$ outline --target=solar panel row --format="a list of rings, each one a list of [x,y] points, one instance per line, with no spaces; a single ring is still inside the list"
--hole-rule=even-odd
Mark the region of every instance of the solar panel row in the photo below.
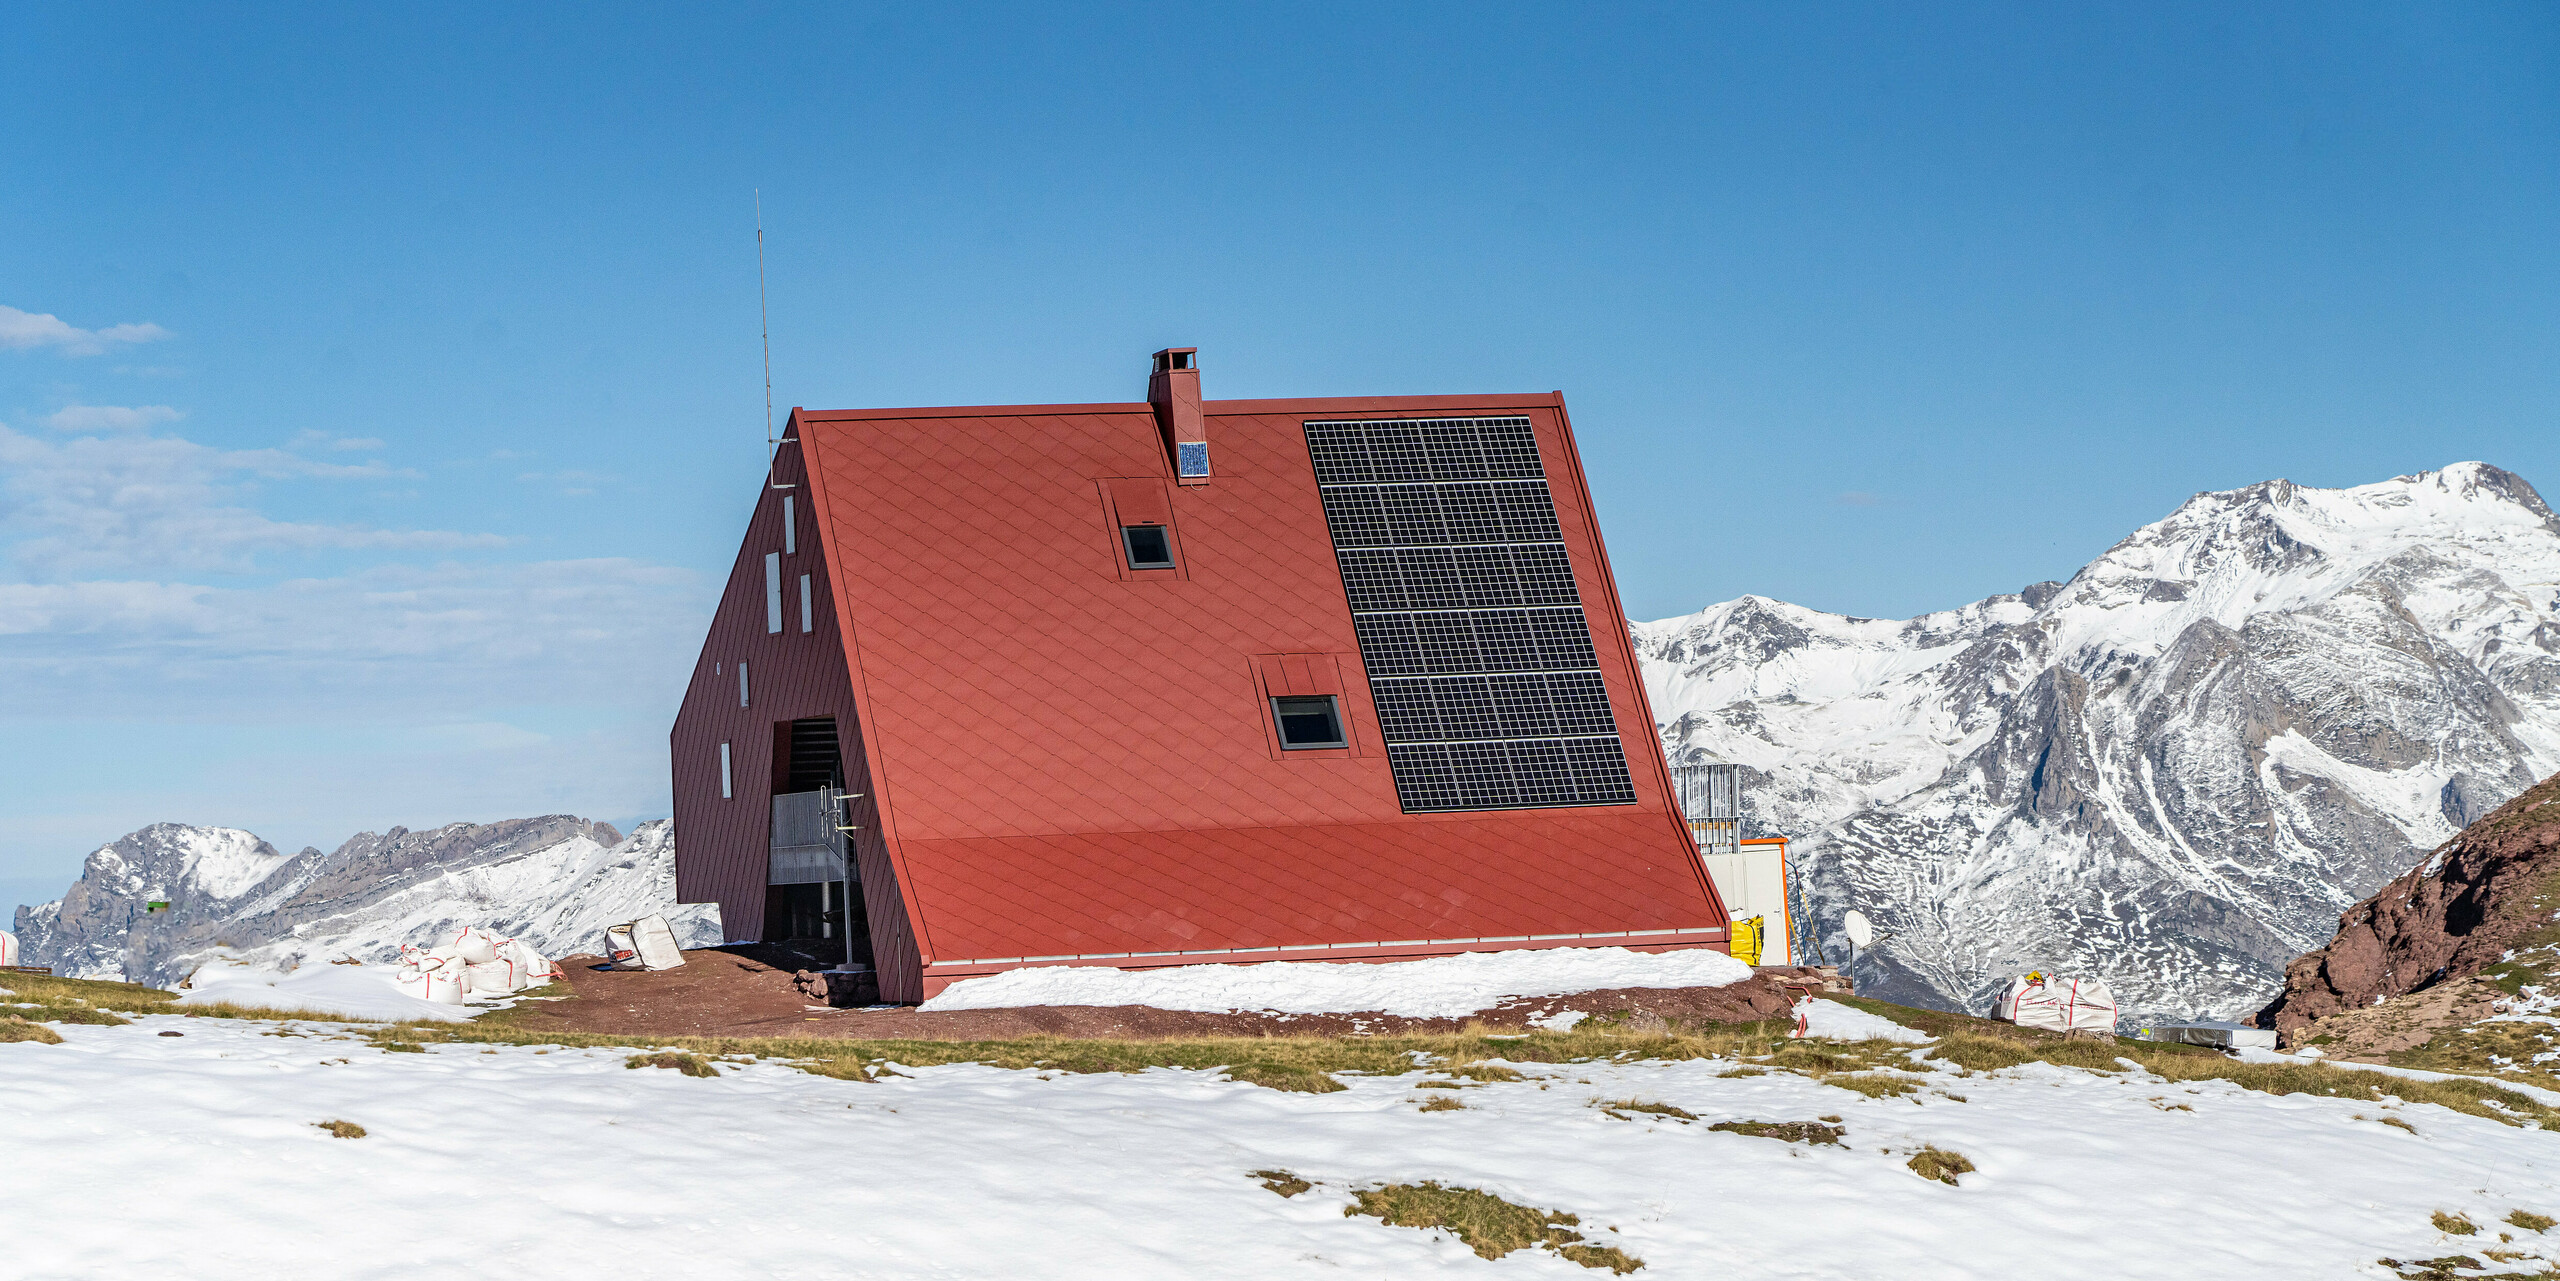
[[[1633,788],[1529,421],[1522,418],[1308,422],[1308,442],[1402,805],[1408,812],[1633,803]]]

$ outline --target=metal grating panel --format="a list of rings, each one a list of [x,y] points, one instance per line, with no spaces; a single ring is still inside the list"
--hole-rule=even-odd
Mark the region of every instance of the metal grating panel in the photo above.
[[[1633,787],[1529,420],[1521,418],[1306,422],[1309,448],[1402,805],[1407,812],[1633,803]]]

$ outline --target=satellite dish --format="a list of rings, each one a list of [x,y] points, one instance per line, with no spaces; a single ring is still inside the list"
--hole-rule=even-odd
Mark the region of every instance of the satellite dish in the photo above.
[[[1843,926],[1854,946],[1863,949],[1872,943],[1875,933],[1872,921],[1861,911],[1853,909],[1846,913],[1843,919]]]

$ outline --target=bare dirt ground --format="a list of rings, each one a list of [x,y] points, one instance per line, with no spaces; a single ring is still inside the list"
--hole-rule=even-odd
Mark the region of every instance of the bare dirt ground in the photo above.
[[[1784,1016],[1799,990],[1821,987],[1813,972],[1764,971],[1749,980],[1718,988],[1628,988],[1509,1000],[1465,1018],[1412,1018],[1375,1013],[1300,1015],[1172,1011],[1138,1006],[1035,1007],[930,1013],[911,1008],[829,1009],[808,997],[794,981],[803,959],[780,948],[743,945],[686,952],[686,966],[661,972],[606,970],[597,956],[563,957],[568,1000],[526,1000],[505,1021],[524,1030],[652,1035],[947,1040],[996,1040],[1038,1036],[1143,1039],[1203,1036],[1279,1036],[1456,1032],[1472,1021],[1507,1028],[1570,1009],[1600,1016],[1621,1011],[1687,1022],[1749,1022]]]

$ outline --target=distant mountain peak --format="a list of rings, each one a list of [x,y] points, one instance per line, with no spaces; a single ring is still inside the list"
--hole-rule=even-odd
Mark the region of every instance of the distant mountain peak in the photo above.
[[[1796,836],[1816,927],[1854,906],[1888,923],[1896,942],[1860,960],[1881,992],[1974,1006],[2009,969],[2075,967],[2102,973],[2146,1013],[2242,1012],[2264,1001],[2291,955],[2323,936],[2338,911],[2496,803],[2560,766],[2560,525],[2530,483],[2486,463],[2468,462],[2372,484],[2328,490],[2281,480],[2198,494],[2110,548],[2068,579],[1905,620],[1862,620],[1753,596],[1632,628],[1667,746],[1678,760],[1733,760],[1759,771],[1750,802],[1759,830]]]

